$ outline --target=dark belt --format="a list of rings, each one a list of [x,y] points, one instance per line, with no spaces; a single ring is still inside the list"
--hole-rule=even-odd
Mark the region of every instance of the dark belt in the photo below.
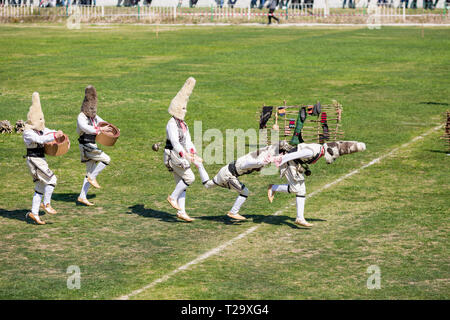
[[[174,148],[170,140],[168,138],[166,141],[165,149],[171,150],[175,149]],[[180,143],[186,150],[186,146],[184,144],[180,142]]]
[[[95,144],[96,142],[96,135],[90,134],[82,134],[84,135],[80,136],[78,140],[80,144],[92,143]]]
[[[173,150],[173,147],[169,139],[166,139],[166,142],[165,149],[172,150]]]
[[[39,147],[35,148],[27,148],[27,157],[35,157],[44,158],[45,156],[45,151],[44,147]]]
[[[235,161],[233,161],[229,163],[228,168],[230,172],[231,172],[233,176],[238,177],[239,177],[239,173],[238,175],[237,170],[235,165]]]

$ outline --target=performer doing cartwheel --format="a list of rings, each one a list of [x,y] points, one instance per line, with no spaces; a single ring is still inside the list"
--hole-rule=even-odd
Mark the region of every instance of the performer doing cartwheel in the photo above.
[[[177,217],[183,220],[190,222],[194,220],[186,212],[185,205],[187,188],[194,182],[195,177],[190,164],[192,163],[198,168],[202,182],[206,183],[209,179],[208,175],[202,163],[202,159],[196,155],[196,149],[191,140],[188,126],[184,120],[187,110],[187,104],[196,82],[194,78],[190,76],[178,93],[171,102],[168,111],[172,116],[168,122],[166,128],[166,143],[164,153],[164,162],[169,171],[173,173],[176,186],[173,192],[166,198],[170,205],[177,210]]]
[[[313,143],[309,144],[303,143],[299,144],[291,149],[287,154],[277,157],[274,161],[276,165],[280,168],[280,177],[286,177],[288,184],[278,185],[269,185],[268,190],[268,196],[269,202],[273,201],[275,192],[296,193],[296,202],[297,216],[295,222],[298,226],[311,227],[314,225],[307,222],[304,217],[304,210],[306,193],[305,180],[303,173],[310,175],[308,165],[316,163],[321,157],[325,157],[326,163],[329,164],[333,163],[339,156],[366,150],[365,143],[354,141],[339,141],[326,143],[322,145]]]
[[[96,188],[101,188],[96,179],[98,175],[110,162],[110,157],[100,149],[98,147],[96,143],[96,136],[102,132],[110,132],[111,128],[107,126],[103,127],[99,127],[98,124],[105,121],[97,115],[97,95],[95,87],[90,85],[85,88],[85,97],[81,107],[81,111],[77,119],[77,132],[79,135],[79,147],[81,155],[81,162],[86,164],[86,175],[84,179],[80,194],[77,200],[82,203],[88,206],[92,206],[95,205],[87,199],[87,195],[90,185]]]
[[[44,144],[53,142],[57,139],[63,136],[62,131],[51,130],[45,127],[45,121],[40,102],[39,93],[34,92],[32,96],[32,104],[27,115],[27,120],[23,134],[23,139],[27,149],[26,161],[31,175],[35,184],[35,191],[32,202],[32,210],[26,215],[40,225],[46,224],[39,218],[39,208],[50,214],[55,214],[58,212],[50,205],[52,194],[57,182],[57,178],[49,168],[45,158]],[[41,202],[43,197],[43,204]]]
[[[227,214],[230,218],[238,220],[245,220],[246,218],[239,214],[240,209],[246,200],[249,194],[249,189],[244,184],[239,181],[239,176],[261,171],[262,168],[272,162],[278,154],[279,150],[283,150],[287,143],[284,140],[283,143],[271,145],[249,153],[228,164],[221,168],[215,177],[204,184],[206,188],[211,188],[217,186],[230,189],[239,193],[232,208]]]

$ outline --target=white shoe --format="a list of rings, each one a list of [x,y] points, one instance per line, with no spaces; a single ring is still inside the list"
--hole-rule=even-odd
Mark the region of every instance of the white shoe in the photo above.
[[[78,197],[77,201],[84,204],[88,206],[92,206],[95,204],[91,202],[88,199],[84,198]]]
[[[98,183],[96,179],[95,178],[93,179],[88,176],[87,179],[88,182],[95,188],[100,189],[101,187]]]
[[[46,205],[45,206],[42,202],[40,205],[40,209],[44,210],[46,213],[51,214],[57,214],[57,211],[51,207],[50,203],[49,203]]]
[[[186,212],[177,212],[177,217],[185,221],[190,222],[194,221],[195,219],[192,218],[188,216]]]
[[[232,212],[228,212],[227,215],[229,217],[236,220],[246,220],[246,218],[237,213],[233,214]]]
[[[274,198],[274,193],[276,193],[272,190],[273,184],[270,184],[268,187],[267,195],[268,197],[269,202],[272,203]]]
[[[295,224],[305,227],[311,227],[314,225],[310,223],[309,223],[305,220],[296,219],[295,222]]]
[[[40,225],[44,225],[47,224],[43,221],[39,219],[41,218],[37,215],[35,215],[31,212],[27,213],[26,216],[27,218],[31,218],[33,220],[38,224]]]
[[[167,198],[167,200],[171,206],[175,209],[180,211],[182,210],[179,206],[176,200],[175,200],[169,195]]]

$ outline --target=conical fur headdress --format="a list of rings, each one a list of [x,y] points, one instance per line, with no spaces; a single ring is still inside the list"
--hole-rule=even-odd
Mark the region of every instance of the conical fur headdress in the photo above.
[[[40,131],[44,130],[45,126],[45,121],[41,106],[39,94],[38,92],[34,92],[32,95],[32,104],[27,115],[27,121],[25,125],[25,129],[32,129]]]
[[[184,120],[185,115],[187,111],[187,105],[191,94],[197,81],[193,77],[189,77],[181,89],[177,94],[172,100],[170,105],[168,109],[169,114],[181,120]]]
[[[329,164],[335,161],[338,157],[342,155],[349,154],[366,150],[366,146],[365,143],[356,141],[339,141],[335,142],[329,142],[324,144],[325,152],[325,161]]]

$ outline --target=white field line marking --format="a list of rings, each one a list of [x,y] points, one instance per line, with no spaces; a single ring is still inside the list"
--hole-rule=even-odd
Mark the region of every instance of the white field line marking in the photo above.
[[[195,259],[181,266],[158,279],[155,280],[149,284],[126,295],[119,297],[118,300],[127,300],[131,297],[139,294],[146,290],[151,288],[158,284],[166,281],[173,276],[181,271],[188,269],[191,266],[195,265],[212,256],[217,254],[235,242],[245,237],[259,228],[261,226],[259,225],[248,229],[234,238],[211,250],[201,255]],[[310,198],[338,183],[360,172],[361,170],[371,166],[379,162],[383,159],[393,154],[402,148],[406,147],[414,142],[423,138],[433,132],[443,127],[443,125],[440,125],[414,138],[410,141],[371,161],[358,169],[354,170],[349,173],[342,176],[332,182],[325,185],[313,192],[307,195],[307,198]],[[295,204],[294,202],[279,210],[272,215],[276,216],[279,215],[287,209]]]

